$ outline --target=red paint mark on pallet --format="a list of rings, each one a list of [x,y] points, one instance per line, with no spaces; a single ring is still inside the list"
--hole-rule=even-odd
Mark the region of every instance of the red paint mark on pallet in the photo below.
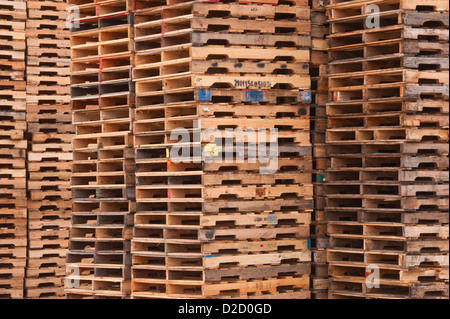
[[[251,4],[262,5],[266,5],[277,6],[277,4],[271,3],[263,3],[259,2],[245,1],[241,1],[238,3],[243,4]]]
[[[106,16],[108,17],[103,17],[103,19],[109,19],[119,17],[126,16],[130,14],[129,12],[123,12],[119,13]]]
[[[92,18],[87,18],[79,19],[78,21],[81,23],[92,21],[96,21],[99,20],[99,17],[94,17]]]

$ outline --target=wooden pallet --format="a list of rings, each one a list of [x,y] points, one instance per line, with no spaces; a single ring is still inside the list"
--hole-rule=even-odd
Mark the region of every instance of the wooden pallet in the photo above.
[[[373,289],[369,291],[363,290],[364,286],[358,282],[354,282],[346,279],[332,280],[329,295],[329,299],[348,299],[346,298],[369,299],[447,299],[446,295],[448,294],[448,285],[439,284],[435,285],[431,284],[423,284],[411,285],[410,287],[385,284],[381,285],[379,289]],[[431,297],[428,297],[424,294],[427,294]]]
[[[139,79],[150,78],[160,74],[166,70],[173,68],[187,69],[189,67],[197,74],[201,75],[208,74],[232,75],[237,73],[242,74],[247,72],[250,76],[255,74],[262,75],[271,76],[274,74],[290,74],[294,73],[300,75],[308,76],[307,63],[267,62],[258,63],[251,61],[246,61],[240,62],[237,60],[229,60],[231,59],[221,60],[193,61],[189,58],[186,58],[181,61],[179,60],[163,62],[147,63],[140,64],[138,67],[133,68],[134,79]]]
[[[194,15],[203,17],[210,16],[219,15],[224,18],[229,17],[246,17],[253,18],[264,17],[270,19],[272,19],[279,15],[286,15],[287,19],[295,19],[308,20],[310,17],[309,11],[310,11],[309,7],[297,3],[295,6],[275,5],[274,9],[270,6],[263,6],[256,4],[241,5],[237,3],[206,3],[208,4],[193,3],[192,8]],[[148,11],[147,14],[153,11]],[[263,2],[259,3],[260,4],[265,3]]]

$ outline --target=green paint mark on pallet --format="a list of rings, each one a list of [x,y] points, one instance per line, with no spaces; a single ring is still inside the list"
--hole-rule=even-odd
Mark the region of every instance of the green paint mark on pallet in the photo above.
[[[325,179],[325,178],[324,174],[316,174],[316,182],[319,183],[323,183]]]

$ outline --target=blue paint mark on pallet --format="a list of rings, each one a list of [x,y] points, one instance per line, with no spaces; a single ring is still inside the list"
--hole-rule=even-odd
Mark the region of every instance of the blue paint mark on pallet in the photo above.
[[[263,102],[264,96],[264,95],[263,91],[246,91],[245,94],[245,99],[246,101],[257,102]]]
[[[299,91],[299,97],[301,102],[311,102],[312,100],[312,95],[311,91]]]
[[[211,91],[209,90],[199,90],[198,93],[198,99],[201,101],[210,101],[211,99]]]

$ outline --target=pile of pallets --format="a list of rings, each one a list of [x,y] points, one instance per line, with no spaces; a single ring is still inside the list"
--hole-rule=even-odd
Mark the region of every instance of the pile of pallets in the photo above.
[[[73,206],[69,248],[67,262],[72,274],[66,290],[68,298],[126,298],[130,292],[130,269],[131,265],[130,246],[134,207],[134,160],[132,126],[134,98],[131,78],[132,58],[132,16],[133,1],[125,0],[88,1],[84,0],[69,0],[69,5],[78,5],[79,17],[75,19],[71,33],[71,49],[72,53],[71,72],[71,104],[76,132],[73,142],[74,159],[71,182]]]
[[[27,155],[28,163],[28,257],[25,285],[27,298],[59,298],[64,296],[63,282],[65,274],[65,261],[68,245],[71,204],[70,179],[72,160],[71,142],[75,130],[71,123],[70,104],[70,63],[69,30],[66,24],[67,13],[65,0],[47,0],[43,1],[27,0],[28,16],[26,26],[27,60],[26,74],[27,78],[27,104],[26,111],[28,130],[29,147]]]
[[[323,186],[325,171],[327,166],[327,162],[325,146],[325,134],[327,126],[326,109],[326,105],[328,98],[328,87],[327,72],[328,54],[327,50],[328,46],[326,38],[329,32],[326,14],[326,6],[329,1],[317,0],[310,0],[311,12],[311,34],[312,40],[310,70],[312,90],[311,117],[311,139],[313,150],[313,160],[314,206],[314,210],[312,214],[311,231],[311,237],[312,265],[311,274],[311,293],[313,299],[326,299],[328,295],[327,293],[328,283],[328,270],[326,262],[326,249],[328,246],[328,238],[326,234],[326,223],[324,214],[325,202],[325,198],[323,192]]]
[[[308,245],[313,189],[311,178],[312,156],[309,132],[309,104],[311,100],[309,71],[310,49],[310,10],[307,0],[269,1],[265,4],[230,2],[162,1],[136,1],[135,24],[135,66],[132,79],[136,82],[136,113],[134,125],[134,138],[136,153],[136,210],[132,252],[132,298],[309,298],[310,251]],[[254,159],[250,154],[259,150],[263,156]],[[269,129],[278,129],[278,135],[269,135]],[[270,149],[276,142],[279,149]]]
[[[25,35],[26,3],[21,1],[9,1],[1,0],[0,5],[0,298],[22,298],[26,261],[27,238],[26,179],[26,154],[27,142],[25,138],[26,124],[25,108],[26,104],[26,86],[24,74],[25,70]]]
[[[327,107],[328,118],[327,149],[331,164],[326,175],[325,191],[327,198],[326,211],[330,241],[328,256],[331,277],[330,298],[448,298],[448,278],[449,164],[448,156],[449,44],[449,2],[440,0],[430,1],[419,0],[357,1],[330,0],[329,12],[331,30],[330,41],[329,87],[331,100]]]

